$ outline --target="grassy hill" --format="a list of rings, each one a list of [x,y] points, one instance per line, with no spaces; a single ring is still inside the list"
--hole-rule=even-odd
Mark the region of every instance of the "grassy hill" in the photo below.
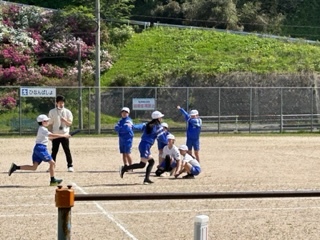
[[[120,51],[120,55],[113,67],[101,77],[102,85],[115,85],[119,86],[130,85],[163,85],[166,78],[183,76],[191,72],[201,75],[208,75],[227,74],[235,72],[264,74],[269,73],[290,74],[304,72],[320,72],[320,45],[312,45],[302,42],[291,43],[280,40],[265,38],[260,38],[256,36],[247,36],[211,31],[189,29],[159,28],[150,28],[141,33],[134,35]]]

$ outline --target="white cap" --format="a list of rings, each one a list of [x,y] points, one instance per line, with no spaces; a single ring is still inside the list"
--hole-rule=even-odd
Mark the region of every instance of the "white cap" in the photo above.
[[[161,126],[166,128],[170,128],[169,127],[167,123],[161,123]]]
[[[130,113],[130,109],[127,107],[123,107],[121,110],[121,112],[124,111],[128,113]]]
[[[50,120],[51,119],[47,117],[47,115],[42,114],[37,117],[37,122],[41,122]]]
[[[163,117],[164,115],[159,111],[154,111],[153,113],[152,111],[151,118],[154,119],[158,119]]]
[[[190,115],[194,116],[199,114],[197,110],[191,110],[190,113]]]
[[[173,134],[168,134],[167,137],[168,141],[169,139],[173,139],[174,141],[175,137]]]
[[[187,151],[188,149],[189,148],[185,145],[181,145],[180,147],[179,145],[179,150],[183,150]]]

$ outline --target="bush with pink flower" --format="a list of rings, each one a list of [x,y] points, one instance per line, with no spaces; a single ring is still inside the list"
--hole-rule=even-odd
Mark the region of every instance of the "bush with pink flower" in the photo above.
[[[53,81],[59,85],[58,81],[71,85],[76,81],[76,77],[78,73],[77,64],[79,55],[78,46],[81,48],[81,59],[83,62],[81,71],[85,74],[82,75],[84,83],[92,83],[92,79],[94,75],[94,54],[95,50],[94,43],[94,33],[96,26],[94,21],[94,17],[86,12],[84,16],[73,10],[69,12],[55,11],[51,11],[35,7],[29,7],[14,5],[4,5],[0,4],[0,8],[2,19],[0,22],[0,85],[50,85]],[[106,51],[101,51],[101,72],[105,71],[112,66],[111,55]]]

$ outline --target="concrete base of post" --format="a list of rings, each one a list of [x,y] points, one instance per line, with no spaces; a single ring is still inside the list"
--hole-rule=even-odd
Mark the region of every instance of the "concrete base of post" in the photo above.
[[[205,215],[199,215],[195,217],[194,222],[194,240],[208,240],[208,227],[209,217]]]

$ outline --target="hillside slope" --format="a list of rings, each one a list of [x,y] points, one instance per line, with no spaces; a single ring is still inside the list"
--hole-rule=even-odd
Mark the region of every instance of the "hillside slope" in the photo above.
[[[219,32],[190,29],[156,28],[150,28],[141,33],[134,35],[121,50],[119,58],[111,69],[101,77],[102,85],[124,86],[141,85],[158,86],[171,84],[172,79],[182,78],[186,76],[201,78],[211,79],[221,75],[234,75],[234,73],[242,75],[266,75],[273,74],[273,76],[280,75],[299,75],[306,72],[311,73],[316,73],[320,71],[320,45],[312,45],[301,42],[291,43],[273,39],[261,38],[254,36],[245,36]]]

